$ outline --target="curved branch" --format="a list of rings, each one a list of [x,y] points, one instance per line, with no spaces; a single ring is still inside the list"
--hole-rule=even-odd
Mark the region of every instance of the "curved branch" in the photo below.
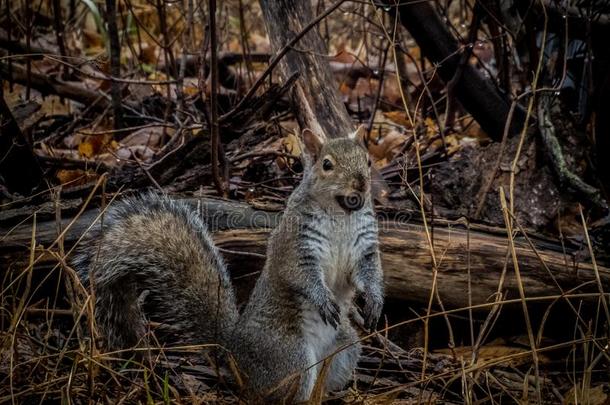
[[[540,135],[551,164],[561,184],[566,186],[574,190],[578,193],[584,196],[595,205],[605,210],[608,210],[608,204],[601,196],[600,190],[586,183],[577,175],[570,170],[563,155],[560,143],[557,139],[555,132],[555,128],[550,117],[551,95],[542,95],[539,100],[538,107],[538,115]]]

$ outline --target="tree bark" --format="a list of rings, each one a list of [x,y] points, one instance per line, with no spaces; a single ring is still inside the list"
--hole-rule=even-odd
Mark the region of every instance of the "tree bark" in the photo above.
[[[346,109],[339,97],[336,84],[327,56],[327,49],[315,26],[300,39],[296,48],[288,52],[279,64],[280,76],[286,80],[295,73],[299,73],[299,77],[292,94],[298,122],[301,128],[309,128],[318,133],[323,134],[330,138],[341,137],[351,132],[354,128]],[[309,0],[260,0],[268,36],[275,53],[279,52],[285,45],[302,31],[314,18],[311,5]]]
[[[277,54],[291,41],[306,31],[295,47],[286,54],[279,62],[279,69],[284,82],[297,73],[299,77],[292,91],[292,102],[296,118],[301,129],[308,128],[330,139],[342,137],[354,131],[354,126],[344,105],[339,96],[337,84],[327,56],[328,52],[316,26],[307,31],[308,25],[315,20],[310,0],[260,0],[267,31],[273,50]],[[374,166],[370,171],[373,179],[373,195],[376,200],[382,200],[389,192],[388,186]],[[341,0],[333,2],[320,16],[337,8]]]
[[[460,222],[438,221],[433,233],[434,250],[439,261],[437,282],[439,293],[446,309],[468,307],[468,269],[470,269],[472,289],[472,305],[493,301],[503,269],[506,265],[506,278],[502,290],[510,298],[518,298],[518,287],[508,253],[506,234],[503,229],[483,227],[471,228],[470,234]],[[267,239],[281,217],[281,213],[260,211],[245,204],[213,199],[188,199],[193,206],[199,207],[213,234],[214,239],[226,258],[233,277],[259,272],[264,265]],[[430,250],[425,230],[421,225],[383,218],[379,222],[379,235],[382,263],[385,275],[387,297],[409,301],[426,306],[429,299],[433,278]],[[575,291],[596,291],[594,267],[568,248],[565,255],[559,242],[531,236],[532,244],[550,272],[545,269],[537,255],[523,238],[516,238],[515,245],[526,297],[541,297],[561,294],[558,283],[565,291],[589,283]],[[24,224],[12,229],[9,225],[0,227],[0,255],[7,264],[6,258],[18,251],[24,252],[31,243],[31,225]],[[66,250],[78,240],[100,212],[96,209],[87,211],[77,219],[64,236]],[[37,223],[37,246],[49,247],[57,237],[58,227],[54,221]],[[610,269],[606,263],[597,263],[602,286],[606,292],[610,286]],[[65,219],[60,229],[64,229],[71,220]]]

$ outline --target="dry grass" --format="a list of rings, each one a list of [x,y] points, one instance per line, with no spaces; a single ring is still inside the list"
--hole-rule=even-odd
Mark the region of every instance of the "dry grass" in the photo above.
[[[519,298],[506,298],[503,286],[507,277],[518,276],[518,257],[511,240],[518,234],[527,237],[513,210],[515,170],[526,134],[524,129],[511,169],[508,195],[502,206],[510,248],[496,294],[487,303],[461,308],[444,309],[435,284],[431,285],[429,305],[413,315],[405,308],[388,308],[402,313],[402,318],[388,323],[375,334],[363,336],[365,348],[356,377],[348,389],[324,399],[319,396],[315,399],[343,403],[536,403],[597,404],[607,400],[609,314],[606,291],[597,277],[597,293],[580,293],[579,286],[567,291],[558,286],[553,296],[529,296],[527,285],[519,284]],[[196,403],[238,403],[239,390],[202,355],[203,347],[160,348],[155,346],[122,352],[106,352],[97,344],[92,293],[83,287],[69,263],[72,246],[65,246],[63,240],[72,223],[62,228],[58,222],[57,239],[48,246],[37,245],[36,213],[22,223],[31,225],[31,243],[18,255],[0,256],[1,291],[0,296],[0,403]],[[326,40],[333,33],[329,46],[331,55],[343,50],[367,66],[378,66],[383,52],[394,66],[387,70],[395,84],[409,78],[412,88],[422,85],[421,90],[407,94],[399,84],[391,107],[397,107],[410,133],[427,126],[419,111],[429,92],[425,76],[433,74],[436,67],[411,73],[411,77],[401,77],[397,53],[397,33],[397,25],[384,20],[369,3],[341,6],[342,17],[325,20],[319,29]],[[196,53],[189,44],[202,37],[205,13],[197,13],[193,33],[187,30],[192,23],[178,8],[169,8],[170,38],[177,38],[184,30],[188,35],[174,42],[173,48],[159,43],[160,31],[146,31],[158,26],[154,8],[133,1],[124,3],[136,19],[138,46],[155,52]],[[269,51],[257,2],[245,1],[248,20],[229,18],[243,13],[241,2],[229,2],[220,11],[219,23],[224,52]],[[428,219],[420,138],[414,135],[413,162],[419,175],[415,182],[402,181],[400,187],[411,191],[420,208],[433,265],[430,270],[435,276],[444,254],[435,250]],[[85,47],[86,57],[104,52],[99,33],[83,42],[72,31],[68,37],[68,45]],[[144,60],[130,46],[123,50],[132,69],[148,69],[166,56]],[[424,338],[408,350],[391,342],[407,332],[406,327],[420,328]],[[538,73],[531,86],[517,97],[514,102],[537,92]],[[586,239],[583,244],[595,267],[595,260],[582,215]],[[257,72],[250,67],[241,75],[254,83]],[[484,188],[487,195],[502,158],[498,155],[497,168]],[[407,39],[403,44],[412,55],[420,51]],[[92,29],[90,20],[84,19],[81,28]],[[534,97],[529,97],[528,119],[533,108]],[[150,81],[165,79],[158,70]],[[103,184],[102,175],[88,198]],[[367,91],[362,100],[371,100],[373,92]],[[437,133],[445,119],[437,117]],[[354,89],[347,94],[361,102]],[[541,268],[547,269],[543,259],[539,256]],[[530,311],[538,312],[535,320],[531,319]],[[380,82],[368,80],[376,89]],[[89,198],[76,217],[88,206]],[[474,277],[469,287],[477,288]],[[97,119],[90,129],[97,131]],[[0,243],[9,236],[0,234]],[[471,291],[455,291],[467,295]]]
[[[606,304],[599,298],[608,296],[599,284],[600,292],[583,294],[559,289],[556,296],[540,297],[526,296],[527,286],[523,286],[523,295],[515,300],[502,298],[500,279],[499,298],[487,304],[436,312],[431,306],[420,315],[387,325],[374,334],[362,335],[365,348],[355,380],[347,390],[323,399],[319,394],[316,401],[337,401],[341,403],[472,403],[489,402],[594,403],[604,396],[602,381],[608,366]],[[226,372],[217,370],[203,353],[204,347],[149,347],[120,352],[104,352],[97,345],[92,296],[82,285],[69,264],[71,247],[65,246],[61,236],[48,247],[36,245],[36,215],[32,219],[32,237],[27,253],[8,263],[3,270],[2,289],[0,380],[0,403],[41,403],[46,401],[122,403],[178,403],[239,402],[239,393]],[[439,318],[459,336],[461,327],[455,325],[456,315],[489,311],[484,322],[476,323],[470,315],[467,329],[474,331],[472,345],[456,346],[451,339],[445,350],[403,349],[389,340],[388,335],[409,325],[422,325],[430,331],[429,324]],[[530,338],[523,343],[509,344],[488,338],[502,322],[525,323]],[[519,316],[502,317],[502,311],[520,302],[525,310],[535,303],[548,303],[541,321],[534,324]],[[572,337],[562,340],[546,337],[550,317],[558,307],[567,310],[565,328],[573,328]],[[423,348],[445,340],[427,333]],[[57,234],[65,235],[73,221]],[[522,233],[518,222],[513,225]]]

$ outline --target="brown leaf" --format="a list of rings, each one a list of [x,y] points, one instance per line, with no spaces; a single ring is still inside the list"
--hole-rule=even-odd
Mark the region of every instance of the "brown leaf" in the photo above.
[[[296,135],[291,133],[285,137],[281,141],[281,150],[296,156],[300,156],[302,152],[301,147],[300,141]],[[278,166],[282,170],[287,170],[289,167],[289,160],[284,157],[277,157],[276,162]]]
[[[119,148],[113,155],[121,160],[133,160],[134,157],[143,162],[150,162],[154,156],[155,152],[149,147],[145,145],[136,145],[127,147],[125,146]]]
[[[341,43],[338,47],[338,51],[336,55],[331,58],[331,61],[345,63],[352,63],[356,62],[357,59],[347,50],[347,47],[345,43]]]
[[[103,37],[94,29],[90,29],[86,28],[82,30],[82,45],[89,55],[92,47],[94,50],[104,49],[104,42]]]
[[[101,134],[99,135],[95,135],[85,136],[82,141],[78,146],[78,151],[80,155],[86,158],[92,158],[105,150],[111,144],[112,136],[111,134]]]
[[[386,118],[391,121],[408,129],[411,129],[412,127],[411,123],[408,118],[405,112],[403,111],[388,111],[390,112],[385,112],[383,113]]]
[[[94,148],[91,142],[83,142],[78,146],[78,150],[81,156],[88,158],[92,158],[94,154]]]
[[[85,184],[92,178],[98,177],[94,174],[92,174],[80,169],[71,170],[65,169],[59,169],[55,174],[55,176],[61,185],[70,183],[70,185],[80,185]]]
[[[141,51],[139,56],[140,62],[153,65],[157,62],[158,54],[158,47],[156,44],[152,44],[145,41],[143,41],[141,45]]]
[[[151,127],[142,128],[133,132],[122,140],[120,144],[124,146],[141,146],[143,145],[157,150],[160,146],[164,136],[170,137],[176,132],[173,128],[162,126],[149,126]]]
[[[386,133],[380,135],[375,128],[371,133],[367,141],[369,152],[375,161],[391,161],[399,151],[401,147],[407,139],[407,135],[403,134],[396,130],[392,129]]]

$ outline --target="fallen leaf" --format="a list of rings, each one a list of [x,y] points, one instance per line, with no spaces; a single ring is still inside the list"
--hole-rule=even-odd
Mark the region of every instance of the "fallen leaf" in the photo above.
[[[350,64],[356,62],[357,59],[353,56],[352,52],[349,51],[345,42],[343,42],[337,47],[338,51],[335,56],[333,56],[330,60],[335,62],[346,63]]]
[[[141,45],[141,49],[139,57],[140,62],[148,64],[153,65],[157,62],[158,54],[158,49],[159,47],[155,44],[151,44],[147,42],[143,41]]]
[[[412,128],[411,122],[405,112],[403,111],[397,110],[399,111],[394,111],[384,112],[383,115],[389,120],[408,129]]]
[[[93,145],[89,142],[83,142],[78,145],[78,150],[81,156],[88,158],[92,158],[94,154],[94,149]]]
[[[92,178],[98,177],[94,174],[92,174],[80,169],[71,170],[65,169],[60,169],[56,171],[55,176],[61,185],[70,183],[70,185],[78,185],[85,184]]]
[[[401,91],[399,87],[398,80],[396,74],[386,74],[383,83],[383,92],[382,94],[384,101],[392,105],[403,105],[402,100]]]
[[[86,158],[92,158],[97,155],[104,151],[107,147],[111,146],[112,136],[111,134],[100,134],[98,135],[93,135],[85,136],[82,140],[78,146],[78,151],[80,155]]]
[[[173,128],[164,126],[149,126],[151,127],[142,128],[135,131],[123,139],[119,144],[123,146],[141,146],[143,145],[153,149],[158,149],[160,146],[163,139],[166,135],[170,137],[176,132]]]
[[[154,156],[155,153],[152,149],[145,145],[133,145],[135,146],[126,147],[124,146],[119,148],[114,154],[115,157],[125,161],[133,161],[135,158],[142,162],[150,162]]]
[[[93,29],[88,29],[86,28],[82,30],[82,37],[83,47],[85,48],[85,52],[90,55],[94,53],[98,53],[100,49],[104,49],[104,43],[103,38],[97,31]]]
[[[298,137],[295,134],[291,133],[282,139],[282,145],[285,152],[298,156],[300,156],[302,152],[301,147],[301,143]]]
[[[390,162],[400,150],[405,141],[407,140],[408,136],[394,129],[391,129],[385,133],[379,134],[377,129],[375,127],[371,132],[367,141],[368,149],[373,159],[377,161],[384,160]]]
[[[299,138],[295,134],[291,133],[285,137],[281,141],[281,150],[284,152],[289,153],[296,156],[300,156],[302,152],[301,148],[301,144]],[[287,170],[290,165],[288,159],[284,157],[278,156],[276,159],[276,163],[281,170]]]
[[[432,117],[427,117],[424,121],[424,122],[426,129],[426,135],[427,135],[429,139],[439,134],[439,129],[436,121],[431,118]]]

